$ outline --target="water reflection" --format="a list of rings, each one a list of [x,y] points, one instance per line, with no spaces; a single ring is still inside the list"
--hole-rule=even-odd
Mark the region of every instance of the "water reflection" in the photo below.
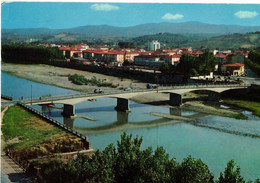
[[[169,114],[175,116],[190,116],[198,114],[198,112],[194,111],[190,111],[182,109],[182,108],[177,107],[175,108],[169,108]]]
[[[129,119],[129,113],[127,112],[117,112],[117,121],[120,122],[128,123]]]
[[[15,99],[19,99],[17,98],[23,97],[23,99],[27,99],[31,98],[31,86],[32,88],[32,97],[34,98],[38,98],[42,96],[49,96],[66,95],[79,93],[79,92],[62,88],[44,84],[39,83],[16,77],[3,72],[1,72],[1,85],[2,85],[1,89],[1,93],[8,96],[12,96]]]
[[[170,115],[179,116],[181,116],[182,112],[181,108],[169,108],[169,111]]]
[[[52,109],[54,109],[48,105],[40,105],[41,107],[41,111],[44,112],[44,113],[49,115],[50,117],[52,113]]]
[[[70,128],[74,128],[74,122],[75,118],[71,118],[63,117],[63,124]]]

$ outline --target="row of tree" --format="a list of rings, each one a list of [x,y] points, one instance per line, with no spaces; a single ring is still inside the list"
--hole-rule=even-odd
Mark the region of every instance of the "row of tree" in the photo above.
[[[251,51],[249,54],[247,59],[245,59],[245,62],[247,66],[259,76],[260,76],[260,49],[257,51]]]
[[[41,172],[47,182],[78,183],[78,182],[123,183],[142,183],[146,182],[155,183],[165,183],[169,182],[178,183],[213,183],[214,181],[214,177],[208,168],[208,166],[199,159],[194,159],[189,156],[180,164],[173,158],[169,158],[169,156],[162,147],[158,147],[154,152],[151,147],[141,150],[142,138],[132,138],[132,135],[128,135],[125,133],[121,135],[121,141],[118,141],[116,148],[111,144],[102,151],[98,151],[90,158],[79,154],[75,160],[71,160],[66,164],[58,161],[54,161],[45,164],[41,164]],[[240,174],[240,168],[235,165],[234,161],[229,161],[224,173],[220,173],[220,177],[214,183],[244,183],[246,182]],[[255,183],[260,183],[260,180],[255,180]]]
[[[61,51],[57,47],[53,47],[39,46],[31,44],[30,44],[8,43],[10,44],[3,44],[2,47],[2,59],[4,62],[8,62],[28,64],[38,64],[45,63],[51,60],[58,59],[63,59],[64,57]]]
[[[201,54],[197,57],[191,55],[185,54],[184,53],[180,59],[180,63],[176,66],[171,65],[166,63],[162,65],[160,69],[162,73],[167,74],[178,73],[185,74],[190,76],[205,75],[209,74],[209,73],[214,71],[215,67],[217,64],[216,58],[214,56],[212,52],[206,51],[205,53]]]

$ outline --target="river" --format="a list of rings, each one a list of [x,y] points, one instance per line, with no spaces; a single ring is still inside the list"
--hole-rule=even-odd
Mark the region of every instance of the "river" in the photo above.
[[[131,113],[124,113],[115,111],[116,99],[110,98],[99,98],[95,101],[85,101],[75,105],[75,114],[85,116],[95,119],[96,121],[87,120],[83,118],[70,119],[61,117],[61,109],[44,106],[34,105],[33,107],[43,112],[89,137],[90,142],[95,150],[100,149],[104,149],[108,144],[112,143],[116,144],[124,130],[126,133],[141,136],[143,137],[142,149],[152,146],[154,150],[157,146],[162,146],[171,157],[175,157],[179,163],[189,155],[195,158],[200,158],[209,168],[216,178],[219,178],[219,173],[224,171],[227,162],[232,159],[241,167],[241,173],[244,178],[253,180],[260,177],[260,138],[251,136],[260,135],[260,119],[253,115],[247,111],[242,111],[250,118],[247,120],[240,120],[212,115],[202,115],[196,122],[188,123],[184,122],[176,124],[170,122],[172,120],[151,115],[148,113],[179,114],[186,117],[197,113],[198,112],[183,110],[175,110],[164,107],[142,104],[130,101]],[[49,94],[53,96],[55,95],[72,94],[74,91],[64,89],[52,86],[32,82],[2,73],[2,93],[8,95],[10,91],[14,97],[21,97],[20,86],[25,90],[23,96],[30,97],[30,86],[31,84],[35,92],[35,97]],[[57,104],[56,107],[62,107],[62,105]],[[23,88],[26,83],[27,87]],[[39,94],[37,88],[39,86]]]

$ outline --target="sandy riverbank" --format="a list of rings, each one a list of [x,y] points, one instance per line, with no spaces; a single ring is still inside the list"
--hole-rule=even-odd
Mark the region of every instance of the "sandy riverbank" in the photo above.
[[[21,64],[2,63],[2,71],[9,73],[18,77],[37,82],[47,84],[58,86],[64,88],[80,91],[87,92],[93,91],[98,86],[84,85],[76,85],[67,79],[69,75],[77,74],[82,75],[89,79],[94,76],[99,79],[104,80],[111,82],[116,85],[120,85],[115,89],[121,89],[125,87],[138,88],[144,88],[147,84],[135,80],[127,79],[122,79],[117,77],[104,75],[85,71],[81,71],[73,69],[63,68],[46,65],[42,64],[37,65]],[[104,90],[113,90],[113,88],[103,87],[98,87]]]

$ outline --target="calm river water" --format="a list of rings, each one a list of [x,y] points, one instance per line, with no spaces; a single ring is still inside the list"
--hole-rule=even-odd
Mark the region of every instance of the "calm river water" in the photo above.
[[[224,171],[227,161],[234,159],[237,164],[241,167],[241,174],[247,179],[253,179],[260,178],[260,138],[255,137],[245,136],[242,134],[253,135],[260,135],[260,119],[256,117],[247,111],[243,112],[250,118],[247,120],[239,120],[223,117],[211,115],[207,115],[200,118],[195,123],[184,123],[161,125],[160,124],[166,122],[171,122],[167,119],[151,115],[148,113],[178,114],[185,116],[193,115],[198,113],[193,111],[179,110],[174,110],[167,108],[136,103],[131,101],[130,104],[131,112],[127,114],[115,111],[116,99],[110,98],[100,98],[95,101],[86,101],[76,104],[75,111],[77,115],[86,116],[95,119],[96,121],[87,120],[83,118],[70,119],[61,117],[61,109],[35,105],[33,107],[49,115],[63,123],[88,136],[94,149],[104,149],[108,144],[117,142],[124,131],[135,136],[143,136],[143,141],[142,148],[146,148],[150,146],[154,149],[158,146],[163,146],[169,155],[176,158],[179,163],[189,155],[195,158],[199,158],[208,165],[216,178],[218,178],[220,171]],[[30,91],[30,85],[33,85],[34,92],[36,97],[49,94],[56,95],[71,94],[76,92],[47,85],[40,84],[15,77],[2,73],[2,93],[8,95],[12,92],[13,97],[20,97],[21,95],[29,97]],[[121,130],[128,123],[136,128],[125,128]],[[56,107],[62,107],[62,105],[57,104]],[[152,122],[153,126],[149,126]]]

